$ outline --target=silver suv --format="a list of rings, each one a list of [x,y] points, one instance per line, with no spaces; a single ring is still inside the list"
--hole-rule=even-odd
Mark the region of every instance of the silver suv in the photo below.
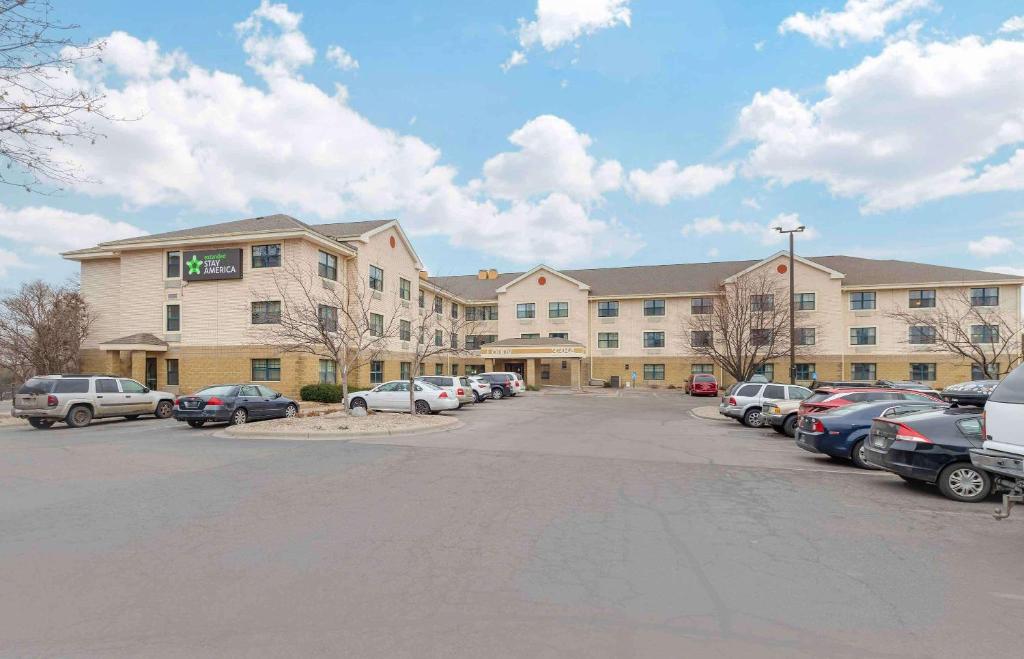
[[[762,407],[765,401],[774,400],[803,400],[812,394],[811,390],[801,386],[771,383],[744,382],[733,385],[722,398],[719,407],[719,413],[728,417],[733,418],[750,427],[761,427],[764,423],[764,418],[762,414]]]
[[[72,375],[47,375],[34,377],[25,382],[15,395],[11,412],[12,416],[27,419],[34,428],[47,429],[59,420],[71,427],[83,427],[89,425],[93,418],[122,417],[133,419],[143,415],[152,414],[161,419],[171,418],[175,396],[170,393],[151,390],[133,379],[107,375],[76,374]]]

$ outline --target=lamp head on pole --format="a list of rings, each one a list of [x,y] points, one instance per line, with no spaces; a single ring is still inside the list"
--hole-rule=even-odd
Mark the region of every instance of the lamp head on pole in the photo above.
[[[792,229],[784,229],[782,226],[774,227],[774,229],[781,234],[796,233],[803,232],[806,228],[803,224]]]

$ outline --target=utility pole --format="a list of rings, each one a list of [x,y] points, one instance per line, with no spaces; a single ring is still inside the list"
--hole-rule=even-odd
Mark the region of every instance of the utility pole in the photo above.
[[[789,322],[790,339],[789,360],[789,380],[790,384],[795,384],[795,348],[796,344],[795,335],[795,290],[794,249],[794,234],[805,231],[805,226],[801,225],[792,229],[784,229],[781,227],[774,228],[781,234],[788,234],[789,240]]]

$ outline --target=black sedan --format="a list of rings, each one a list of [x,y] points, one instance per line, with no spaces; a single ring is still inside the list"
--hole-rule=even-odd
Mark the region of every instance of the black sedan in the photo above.
[[[173,415],[176,420],[187,422],[192,428],[198,428],[209,422],[226,422],[232,425],[240,425],[252,420],[295,416],[298,411],[298,403],[263,385],[245,384],[214,385],[201,390],[192,395],[179,397],[175,402]]]
[[[971,463],[969,452],[971,448],[980,448],[983,442],[981,408],[953,407],[917,413],[894,419],[877,418],[872,424],[868,440],[864,444],[864,456],[867,463],[894,473],[908,481],[917,481],[937,484],[943,495],[956,501],[975,502],[985,499],[991,493],[992,483],[988,474]]]

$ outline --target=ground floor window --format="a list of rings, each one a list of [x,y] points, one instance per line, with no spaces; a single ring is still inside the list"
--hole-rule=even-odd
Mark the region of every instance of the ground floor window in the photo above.
[[[273,359],[251,359],[251,381],[280,381],[281,377],[281,367],[279,358]]]
[[[459,365],[457,364],[452,364],[451,367],[451,375],[456,377],[459,373]]]
[[[714,364],[693,364],[691,367],[691,374],[714,374]]]
[[[166,384],[169,386],[177,386],[179,383],[179,363],[178,359],[166,359]]]
[[[484,365],[472,364],[466,366],[466,375],[475,375],[484,372]]]
[[[910,363],[910,379],[917,381],[935,381],[937,369],[935,363]]]
[[[436,362],[434,371],[436,376],[440,376],[443,375],[443,364],[439,363],[437,363]]]
[[[876,380],[876,363],[851,363],[851,378],[854,380]]]
[[[665,380],[665,364],[644,364],[643,369],[643,376],[644,380]]]
[[[410,378],[411,370],[411,362],[400,362],[400,379],[404,380],[408,380]]]
[[[983,370],[982,367],[976,364],[972,364],[971,369],[971,380],[997,379],[1000,371],[998,363],[993,363],[988,365],[988,371],[987,375]]]
[[[384,381],[383,373],[384,371],[384,362],[379,360],[372,360],[370,363],[370,380],[371,384],[378,384]]]
[[[755,370],[755,374],[764,376],[770,382],[774,381],[774,364],[763,364],[756,369]]]
[[[337,364],[332,360],[321,359],[319,362],[319,382],[322,384],[337,384]]]
[[[815,364],[807,363],[798,363],[794,365],[794,379],[799,380],[813,380],[816,371]]]

